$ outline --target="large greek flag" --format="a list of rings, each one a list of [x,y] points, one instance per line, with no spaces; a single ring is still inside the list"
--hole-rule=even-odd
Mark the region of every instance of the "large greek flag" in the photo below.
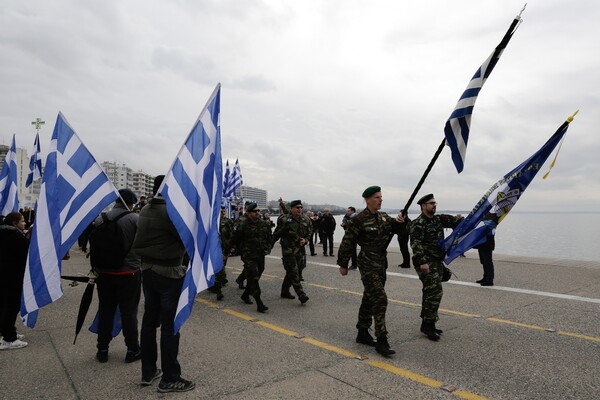
[[[230,176],[227,188],[226,187],[225,197],[230,198],[234,196],[236,189],[243,185],[243,180],[238,158],[236,161]]]
[[[19,210],[17,176],[17,166],[16,143],[15,135],[13,134],[11,146],[5,157],[4,163],[0,175],[0,215],[6,215],[11,212],[15,212]]]
[[[452,159],[459,174],[463,170],[466,154],[467,145],[469,137],[471,118],[477,97],[483,85],[486,81],[513,35],[522,20],[520,14],[516,16],[502,40],[485,62],[478,69],[460,98],[454,110],[447,121],[444,130],[447,145],[451,148],[452,155]]]
[[[60,278],[63,258],[82,232],[99,214],[107,206],[119,196],[117,191],[104,172],[61,113],[59,113],[52,136],[36,212],[36,220],[32,233],[23,286],[23,294],[21,306],[21,315],[27,326],[34,327],[37,319],[37,313],[39,309],[55,301],[62,296]]]
[[[178,332],[180,328],[190,316],[195,297],[198,293],[214,284],[214,275],[223,269],[222,254],[218,234],[220,210],[222,194],[222,165],[219,117],[220,113],[220,84],[218,84],[198,118],[163,182],[159,191],[166,200],[168,213],[184,244],[190,260],[181,293],[175,319],[175,331]]]
[[[41,150],[39,140],[39,132],[35,138],[31,157],[29,163],[29,173],[26,182],[26,187],[30,186],[34,180],[41,178],[42,174],[42,169]]]
[[[444,262],[448,264],[468,250],[486,241],[486,237],[495,233],[496,226],[505,218],[534,178],[552,152],[564,136],[573,117],[571,115],[539,150],[493,185],[475,206],[468,216],[460,223],[446,239],[439,242],[447,254]]]

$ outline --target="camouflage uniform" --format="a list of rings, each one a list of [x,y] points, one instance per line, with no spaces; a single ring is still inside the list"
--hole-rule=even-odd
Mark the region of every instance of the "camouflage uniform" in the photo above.
[[[251,295],[259,300],[261,292],[259,284],[259,280],[265,268],[265,255],[269,254],[271,249],[272,237],[271,231],[266,221],[259,219],[255,222],[248,218],[244,218],[235,231],[233,238],[233,242],[241,255],[241,259],[244,264],[244,270],[246,274],[247,284],[244,296]]]
[[[306,296],[300,281],[301,270],[305,267],[306,259],[305,246],[300,246],[300,240],[303,239],[308,243],[308,238],[312,231],[312,224],[309,219],[302,215],[295,219],[291,214],[285,214],[278,217],[277,226],[273,234],[272,243],[274,244],[281,239],[282,259],[286,274],[281,288],[282,294],[287,293],[292,285],[299,298]]]
[[[236,279],[236,282],[240,288],[245,288],[243,287],[243,283],[247,278],[247,274],[245,268],[246,267],[243,267],[242,271],[238,276]],[[246,214],[243,214],[235,221],[233,230],[236,231],[243,222],[247,219]],[[238,249],[236,249],[236,253],[239,253]]]
[[[430,218],[422,213],[419,217],[412,222],[410,226],[410,235],[411,245],[413,252],[413,263],[417,273],[423,285],[422,294],[423,292],[421,316],[423,322],[435,324],[438,320],[438,311],[441,301],[443,293],[442,284],[442,279],[444,271],[444,266],[443,261],[445,253],[439,244],[440,240],[444,239],[444,228],[455,228],[462,219],[451,215],[441,214],[437,214]],[[430,269],[429,273],[422,272],[420,266],[423,264],[428,264]]]
[[[360,251],[357,262],[364,288],[363,298],[358,315],[357,329],[369,329],[374,319],[376,337],[383,338],[387,336],[385,317],[388,301],[385,289],[387,262],[387,248],[394,234],[401,233],[407,229],[406,224],[401,224],[384,212],[371,213],[367,208],[350,220],[339,248],[337,264],[342,267],[347,268],[348,264],[356,245],[360,245]]]
[[[219,232],[221,244],[223,258],[224,262],[222,271],[216,274],[216,282],[222,286],[227,283],[227,279],[225,267],[227,262],[227,258],[229,254],[230,250],[232,246],[233,228],[233,223],[230,218],[225,217],[221,217],[219,225]]]

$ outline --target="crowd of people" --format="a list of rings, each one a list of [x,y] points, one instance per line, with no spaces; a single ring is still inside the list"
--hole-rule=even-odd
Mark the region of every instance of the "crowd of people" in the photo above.
[[[183,378],[178,360],[180,334],[174,330],[174,319],[188,261],[184,246],[166,210],[166,202],[157,191],[165,176],[155,178],[153,195],[147,202],[144,196],[139,200],[130,189],[119,189],[120,196],[111,210],[100,215],[80,237],[79,247],[90,257],[99,299],[97,348],[96,359],[101,363],[108,362],[115,312],[120,312],[123,334],[127,350],[124,361],[130,363],[141,360],[141,386],[148,386],[159,379],[158,392],[180,392],[194,389],[195,383]],[[444,228],[455,228],[463,217],[436,213],[437,203],[432,193],[417,200],[422,213],[412,222],[403,211],[393,218],[381,210],[383,200],[380,186],[371,186],[361,193],[367,207],[358,213],[355,207],[348,207],[340,225],[345,234],[339,246],[336,263],[342,276],[346,276],[349,270],[359,270],[364,289],[358,313],[356,343],[374,347],[376,352],[387,357],[395,353],[389,342],[385,319],[388,301],[385,290],[388,246],[396,234],[403,259],[399,267],[408,268],[413,265],[422,284],[421,331],[429,340],[439,341],[443,331],[436,326],[443,291],[441,283],[450,279],[450,272],[443,262],[444,254],[438,243],[444,236]],[[256,304],[257,313],[266,313],[269,309],[261,296],[260,280],[265,268],[265,258],[278,241],[281,246],[281,258],[285,274],[279,295],[284,299],[298,299],[302,306],[310,300],[302,285],[308,247],[311,256],[317,255],[316,246],[322,245],[323,257],[335,257],[333,238],[337,223],[329,209],[316,212],[304,210],[301,200],[286,202],[279,198],[280,212],[276,224],[256,203],[246,202],[242,214],[235,220],[228,219],[226,207],[222,207],[219,228],[224,266],[231,254],[240,254],[243,269],[235,281],[239,288],[244,290],[240,297],[245,304]],[[15,349],[27,346],[23,336],[16,331],[15,322],[19,311],[33,209],[8,214],[0,226],[0,264],[2,277],[0,303],[1,349]],[[480,259],[484,269],[484,277],[478,282],[485,286],[493,285],[493,234],[479,248]],[[99,255],[100,230],[113,228],[118,241],[114,252],[104,251]],[[223,288],[228,282],[224,267],[215,277],[215,285],[208,289],[217,295],[217,300],[224,299]],[[144,295],[144,308],[141,330],[138,329],[138,308],[142,291]],[[160,369],[158,365],[158,343],[160,347]],[[408,249],[409,241],[412,248],[412,260]],[[157,327],[161,338],[157,344]],[[106,258],[108,253],[117,258]],[[375,338],[370,332],[373,325]]]

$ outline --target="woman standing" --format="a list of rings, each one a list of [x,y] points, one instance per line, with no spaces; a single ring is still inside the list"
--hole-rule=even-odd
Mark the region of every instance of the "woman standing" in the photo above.
[[[22,340],[25,336],[17,334],[15,324],[21,301],[23,281],[29,244],[29,234],[25,234],[25,219],[19,212],[12,212],[5,217],[3,225],[0,225],[0,274],[1,278],[0,283],[0,330],[3,337],[0,341],[0,350],[23,348],[29,344]]]

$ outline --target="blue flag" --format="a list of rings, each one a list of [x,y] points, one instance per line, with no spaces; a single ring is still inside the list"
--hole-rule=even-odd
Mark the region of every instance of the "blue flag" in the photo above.
[[[502,221],[517,202],[555,148],[563,138],[574,116],[570,116],[567,120],[537,152],[514,169],[493,185],[475,206],[468,216],[458,225],[448,237],[439,243],[446,252],[444,263],[448,264],[468,250],[486,241],[486,237],[495,233],[496,225]]]
[[[467,145],[469,137],[471,118],[477,97],[483,85],[486,81],[499,59],[508,43],[522,20],[519,14],[513,21],[505,35],[500,43],[482,65],[478,69],[460,98],[454,110],[447,121],[445,125],[444,131],[446,139],[446,143],[451,149],[453,162],[459,174],[463,169],[466,156]]]
[[[15,135],[13,135],[11,146],[6,155],[2,169],[0,173],[0,215],[6,215],[11,212],[15,212],[19,210],[17,175],[17,166],[16,143]]]
[[[39,309],[55,301],[62,296],[60,278],[62,265],[61,260],[86,227],[99,215],[102,210],[118,198],[119,194],[100,166],[61,113],[59,113],[52,136],[36,212],[36,220],[32,232],[24,280],[21,307],[21,315],[27,326],[34,328]]]
[[[226,163],[224,175],[223,186],[223,197],[225,198],[228,196],[226,195],[230,182],[230,177],[231,173],[228,160],[227,159]]]
[[[42,169],[41,150],[39,140],[39,133],[35,136],[34,145],[32,155],[30,158],[29,165],[29,173],[26,182],[25,186],[28,187],[31,185],[34,180],[41,178],[42,174]]]
[[[225,192],[225,198],[232,198],[235,194],[236,189],[243,185],[243,180],[238,158],[236,161],[230,176],[229,175],[229,180],[228,185]]]
[[[214,284],[215,274],[223,269],[222,253],[218,234],[223,175],[222,170],[221,143],[219,117],[220,113],[220,84],[218,84],[198,118],[174,162],[167,174],[159,191],[166,200],[168,213],[184,244],[190,261],[183,285],[175,317],[175,332],[177,332],[189,317],[197,294]]]

